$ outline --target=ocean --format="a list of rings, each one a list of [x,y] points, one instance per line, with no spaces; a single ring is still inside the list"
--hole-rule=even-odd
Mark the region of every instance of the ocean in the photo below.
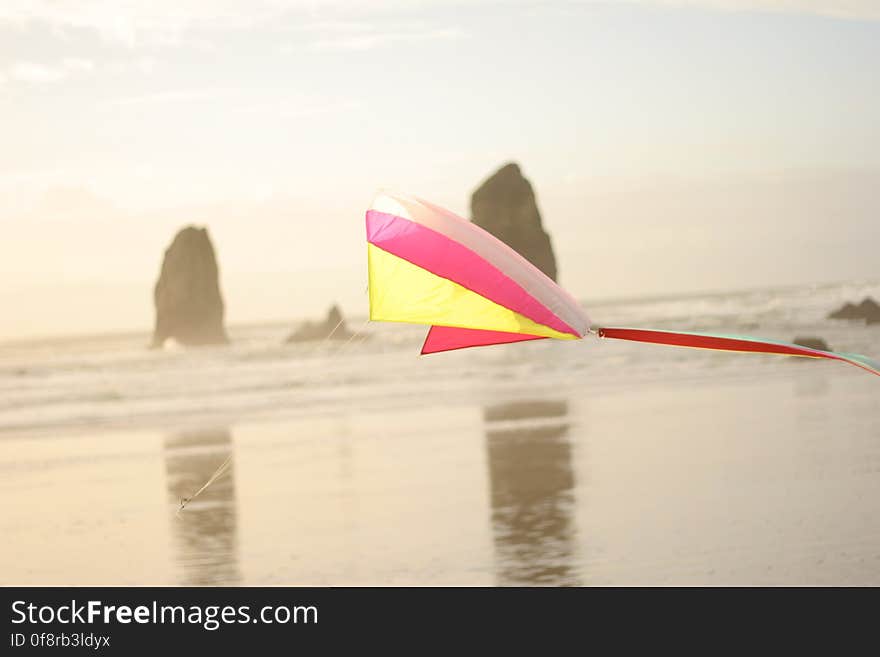
[[[230,346],[150,351],[148,332],[0,343],[0,481],[6,501],[0,522],[0,584],[547,584],[880,584],[880,379],[854,367],[828,361],[683,349],[592,338],[577,342],[544,340],[419,357],[425,327],[370,323],[354,316],[348,326],[359,333],[349,342],[283,344],[293,324],[230,326]],[[725,331],[790,341],[796,336],[821,336],[835,349],[880,357],[880,326],[824,319],[834,307],[880,294],[880,281],[865,281],[660,298],[607,300],[585,305],[594,325]],[[232,468],[178,515],[179,498],[191,496],[230,455]]]

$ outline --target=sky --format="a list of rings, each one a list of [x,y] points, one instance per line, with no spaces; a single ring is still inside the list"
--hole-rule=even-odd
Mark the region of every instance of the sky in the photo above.
[[[322,314],[335,301],[351,316],[367,309],[363,213],[378,188],[424,197],[468,218],[470,193],[508,160],[517,162],[531,182],[556,250],[562,285],[585,300],[880,277],[875,254],[880,235],[876,198],[880,183],[880,4],[873,0],[627,0],[596,2],[198,0],[109,2],[96,0],[3,0],[0,11],[0,339],[152,328],[152,292],[163,252],[180,226],[207,225],[217,250],[228,323],[287,320]]]

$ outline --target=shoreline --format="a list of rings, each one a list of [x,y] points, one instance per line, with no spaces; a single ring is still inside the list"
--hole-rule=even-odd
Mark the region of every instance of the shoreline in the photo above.
[[[872,426],[874,392],[855,377],[776,377],[758,381],[745,377],[708,386],[659,381],[618,394],[579,395],[571,391],[521,388],[464,403],[364,409],[338,405],[336,412],[226,424],[220,421],[155,429],[95,431],[10,439],[0,465],[3,486],[16,502],[2,517],[4,581],[25,584],[312,584],[316,585],[645,584],[880,584],[880,554],[872,520],[880,511],[880,449]],[[231,455],[232,471],[175,517],[180,497],[190,495]]]

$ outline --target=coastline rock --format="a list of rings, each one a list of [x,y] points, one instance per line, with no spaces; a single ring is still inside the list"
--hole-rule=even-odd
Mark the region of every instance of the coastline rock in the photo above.
[[[171,337],[180,344],[189,346],[227,343],[228,339],[224,326],[224,305],[219,286],[219,274],[214,250],[206,228],[187,226],[179,231],[165,252],[160,275],[154,290],[156,316],[152,347],[160,347]]]
[[[848,302],[838,309],[828,314],[827,318],[832,319],[858,319],[859,317],[858,306]]]
[[[799,336],[794,338],[793,343],[808,348],[826,351],[832,351],[831,348],[823,338],[812,336]]]
[[[343,339],[347,340],[354,335],[347,327],[341,311],[337,305],[333,305],[324,320],[320,322],[306,322],[292,333],[284,342],[289,343],[329,339],[338,340]]]
[[[471,214],[473,223],[486,230],[515,250],[555,281],[557,277],[557,265],[549,235],[544,231],[534,192],[530,182],[522,176],[519,165],[508,162],[478,187],[471,196]]]
[[[880,323],[880,304],[871,297],[867,297],[859,304],[846,303],[838,309],[832,312],[828,316],[829,319],[863,319],[867,324]]]

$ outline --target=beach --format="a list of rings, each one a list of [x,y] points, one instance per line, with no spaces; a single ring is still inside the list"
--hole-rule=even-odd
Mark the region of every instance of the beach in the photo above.
[[[676,349],[595,340],[576,344],[546,341],[418,358],[419,327],[368,324],[363,334],[349,343],[279,347],[280,326],[234,330],[232,347],[170,352],[148,352],[138,334],[7,346],[0,350],[0,383],[5,393],[0,413],[0,486],[5,501],[0,519],[3,584],[378,585],[880,585],[880,425],[875,377],[841,363]],[[809,328],[877,355],[878,328],[828,322],[817,313],[826,296],[854,293],[845,287],[600,305],[598,311],[675,322],[683,306],[702,309],[701,322],[748,321],[762,335]],[[191,496],[229,456],[230,470],[178,513],[181,498]],[[756,307],[757,294],[783,300]],[[744,320],[742,305],[760,308]]]

